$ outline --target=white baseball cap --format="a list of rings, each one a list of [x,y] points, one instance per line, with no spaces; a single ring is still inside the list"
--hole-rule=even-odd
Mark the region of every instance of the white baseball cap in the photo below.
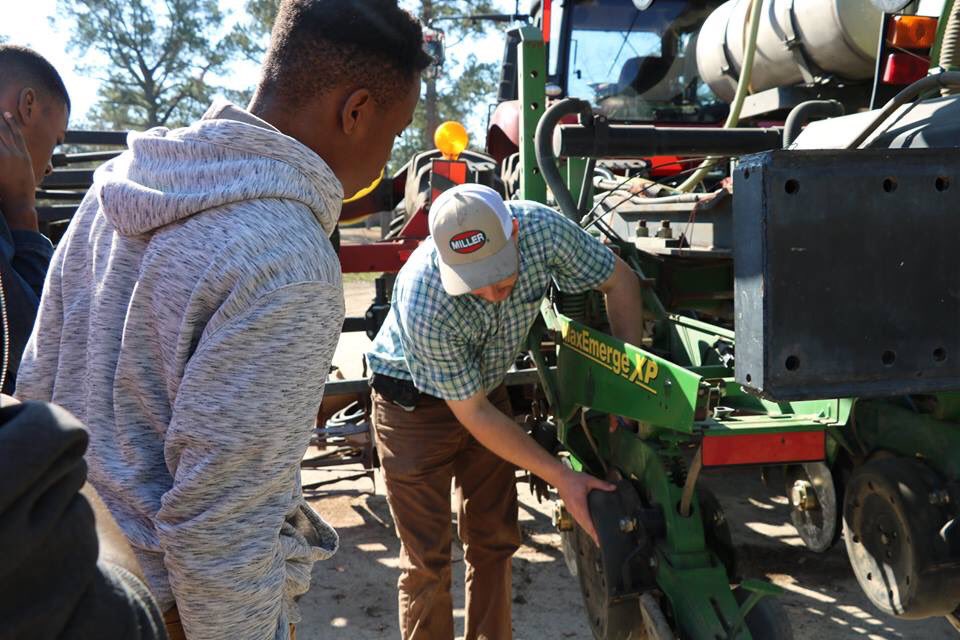
[[[509,278],[519,271],[519,251],[512,237],[514,229],[513,217],[498,192],[489,187],[476,184],[464,184],[452,188],[442,193],[432,204],[429,216],[429,229],[438,250],[440,275],[445,291],[452,296],[462,295]]]

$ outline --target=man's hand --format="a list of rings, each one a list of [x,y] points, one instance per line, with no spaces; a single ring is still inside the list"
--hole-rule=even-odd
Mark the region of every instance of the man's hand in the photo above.
[[[19,124],[11,113],[4,111],[0,129],[0,207],[11,229],[38,230],[35,196],[36,185],[32,165],[32,160]]]
[[[587,532],[597,544],[598,539],[590,517],[586,499],[590,490],[614,491],[616,486],[588,475],[572,471],[544,449],[525,433],[518,424],[491,404],[484,393],[480,392],[468,399],[456,401],[448,400],[447,404],[460,422],[478,441],[493,453],[521,468],[528,470],[556,487],[568,510],[581,527]]]
[[[143,570],[129,542],[97,492],[88,481],[81,489],[80,493],[86,497],[94,513],[99,546],[100,559],[122,567],[137,576],[141,581],[146,582]]]
[[[556,487],[567,510],[581,527],[591,538],[599,547],[599,540],[589,512],[587,497],[591,490],[614,491],[616,486],[584,473],[579,473],[564,467],[564,473],[557,482]]]

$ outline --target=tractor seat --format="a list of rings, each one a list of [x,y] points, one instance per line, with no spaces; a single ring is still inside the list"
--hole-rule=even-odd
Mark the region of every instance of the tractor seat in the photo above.
[[[647,56],[628,59],[622,67],[617,85],[619,94],[626,95],[640,95],[645,93],[663,80],[667,76],[675,61],[675,57]]]

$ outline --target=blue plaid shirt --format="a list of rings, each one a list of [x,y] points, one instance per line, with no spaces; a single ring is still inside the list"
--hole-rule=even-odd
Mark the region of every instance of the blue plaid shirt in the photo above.
[[[437,264],[438,259],[434,242],[429,238],[413,253],[397,277],[391,310],[368,353],[368,361],[373,372],[412,381],[421,392],[448,400],[464,400],[484,389],[488,394],[501,383],[523,346],[552,278],[563,291],[573,293],[594,289],[610,278],[614,269],[614,255],[607,247],[565,217],[546,207],[533,202],[509,202],[508,206],[519,223],[519,279],[510,297],[498,303],[491,303],[473,295],[449,296],[443,289]]]

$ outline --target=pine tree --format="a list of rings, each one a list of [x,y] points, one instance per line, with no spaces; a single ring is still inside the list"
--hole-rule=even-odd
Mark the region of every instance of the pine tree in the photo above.
[[[411,10],[418,15],[424,24],[444,31],[448,48],[446,64],[438,77],[425,77],[423,93],[411,126],[398,142],[391,161],[391,169],[398,169],[417,152],[433,148],[433,133],[444,120],[455,120],[466,123],[467,117],[477,109],[492,101],[497,80],[498,66],[493,63],[481,63],[472,52],[464,57],[460,55],[458,46],[480,35],[489,27],[488,23],[450,18],[497,12],[500,7],[492,0],[473,1],[455,0],[419,0]],[[473,131],[473,138],[477,140],[481,132]]]
[[[91,124],[114,129],[140,129],[158,126],[177,126],[189,123],[204,112],[217,88],[208,79],[222,70],[237,50],[237,38],[233,33],[217,38],[223,24],[223,15],[214,0],[59,0],[59,14],[71,28],[70,48],[83,56],[92,50],[102,54],[108,62],[104,66],[79,64],[77,69],[102,78],[98,102],[87,116]]]
[[[438,77],[425,77],[423,91],[412,124],[398,141],[389,168],[391,172],[397,170],[416,153],[433,147],[433,132],[441,122],[452,119],[463,121],[478,108],[492,101],[498,75],[497,64],[479,62],[474,54],[460,55],[461,48],[490,27],[488,23],[452,18],[514,9],[515,3],[511,0],[401,0],[401,4],[420,18],[423,23],[445,31],[448,48],[446,65]],[[262,59],[280,0],[247,0],[246,8],[250,18],[248,22],[237,29],[238,40],[248,58],[257,61]],[[481,133],[474,131],[475,138]]]

